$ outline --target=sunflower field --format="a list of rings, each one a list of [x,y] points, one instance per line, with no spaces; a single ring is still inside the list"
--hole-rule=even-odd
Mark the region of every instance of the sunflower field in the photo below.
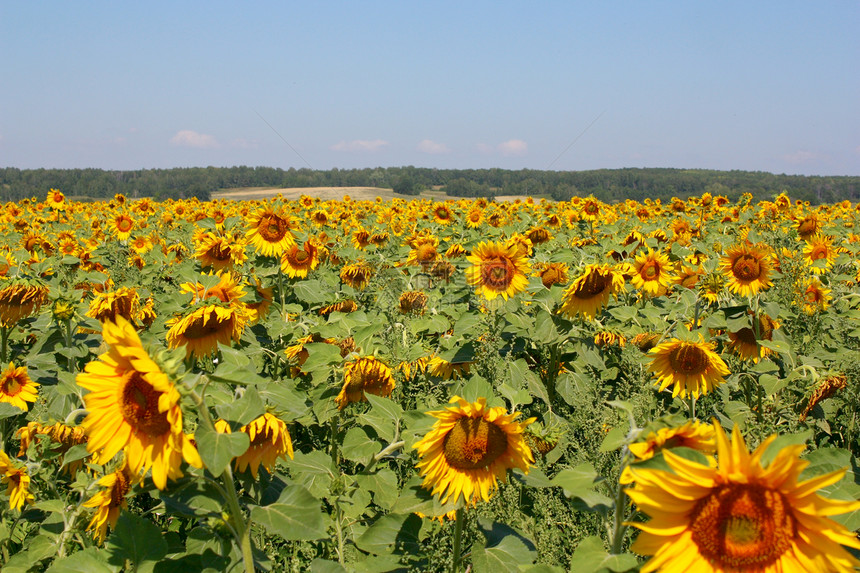
[[[860,419],[860,204],[808,205],[781,194],[766,202],[713,196],[606,204],[589,197],[566,202],[461,200],[324,201],[310,197],[250,201],[132,200],[120,195],[108,202],[74,203],[52,188],[44,198],[4,204],[0,213],[0,566],[4,573],[274,571],[668,572],[848,572],[860,567]]]

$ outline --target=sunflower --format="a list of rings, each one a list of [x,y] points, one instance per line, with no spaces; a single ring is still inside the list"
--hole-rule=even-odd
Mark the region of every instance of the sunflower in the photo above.
[[[803,250],[803,255],[806,263],[812,273],[819,275],[823,274],[832,268],[837,253],[833,246],[833,237],[817,235],[807,240],[807,243]],[[820,263],[816,264],[817,261],[821,261]]]
[[[263,287],[261,282],[258,277],[253,277],[253,281],[255,300],[251,302],[247,302],[245,306],[249,313],[249,322],[255,323],[266,317],[272,304],[273,296],[273,287]]]
[[[728,333],[729,341],[727,348],[745,360],[751,360],[755,363],[773,353],[772,350],[759,344],[759,340],[772,340],[774,330],[778,328],[779,324],[764,313],[760,313],[753,321],[757,320],[758,324],[753,323],[736,331]]]
[[[492,300],[501,295],[505,300],[524,290],[528,284],[527,273],[531,272],[528,262],[524,256],[513,247],[493,242],[481,242],[466,259],[473,265],[466,270],[467,282],[473,286],[477,286],[476,292],[488,300]]]
[[[367,286],[373,273],[371,268],[365,261],[360,261],[356,263],[344,265],[341,270],[340,275],[341,281],[356,289],[361,290]]]
[[[127,502],[126,497],[131,489],[134,478],[129,472],[127,465],[124,461],[119,468],[99,479],[98,485],[104,488],[83,504],[84,507],[96,508],[96,512],[87,527],[87,531],[92,531],[94,538],[98,544],[103,543],[108,527],[115,528],[122,509],[127,509]]]
[[[439,494],[441,503],[456,502],[462,497],[466,505],[475,505],[480,498],[487,502],[491,495],[498,487],[497,480],[506,481],[507,469],[518,468],[527,474],[534,461],[532,453],[523,436],[524,429],[534,418],[518,422],[519,411],[508,415],[503,407],[487,408],[485,397],[471,403],[458,396],[453,396],[445,409],[427,413],[437,419],[432,429],[419,441],[413,445],[420,457],[417,467],[424,478],[423,487],[432,490],[432,495]]]
[[[9,497],[10,508],[15,509],[21,509],[25,504],[33,503],[34,497],[29,491],[30,478],[25,467],[21,467],[14,465],[6,453],[0,450],[0,473],[2,476],[0,483],[7,486],[6,493]]]
[[[565,291],[559,312],[569,317],[579,314],[592,319],[602,308],[608,304],[610,298],[622,289],[624,285],[624,278],[622,274],[607,265],[600,265],[592,264],[586,266],[582,273],[571,284]]]
[[[828,516],[860,510],[860,502],[828,499],[818,495],[818,490],[838,482],[845,474],[844,469],[798,482],[798,478],[809,463],[799,458],[803,445],[790,445],[781,449],[766,468],[761,463],[765,452],[778,436],[772,435],[750,454],[736,424],[730,441],[719,424],[715,424],[717,467],[684,459],[668,450],[662,454],[671,471],[633,468],[636,486],[625,490],[639,510],[652,517],[647,523],[632,523],[642,531],[630,549],[637,553],[652,556],[640,571],[716,573],[739,571],[753,573],[851,571],[860,564],[843,546],[860,549],[860,544],[855,535]]]
[[[249,218],[249,228],[245,235],[260,255],[272,257],[278,257],[295,242],[291,229],[293,225],[291,219],[286,215],[267,207],[260,209]]]
[[[64,210],[68,206],[65,202],[65,197],[63,193],[56,189],[50,189],[46,199],[46,203],[51,209],[56,210]]]
[[[817,213],[811,213],[808,215],[798,220],[797,223],[796,229],[799,235],[803,239],[807,239],[817,234],[821,228],[821,220]]]
[[[50,450],[61,455],[74,446],[87,443],[87,435],[81,427],[68,426],[60,422],[45,427],[37,422],[29,422],[26,426],[19,428],[15,434],[20,441],[18,457],[24,456],[30,445],[38,435],[48,436],[53,444],[58,445]],[[62,457],[58,458],[69,474],[74,476],[83,466],[84,459],[78,459],[66,464],[62,461]]]
[[[386,397],[390,395],[396,385],[390,367],[373,356],[366,356],[357,358],[347,363],[344,368],[344,385],[335,400],[339,409],[343,409],[350,402],[366,401],[365,393]]]
[[[122,287],[114,291],[98,292],[92,301],[86,315],[101,322],[109,321],[114,323],[119,315],[129,322],[135,322],[139,313],[140,303],[140,296],[134,288]]]
[[[4,327],[13,327],[22,319],[38,311],[42,304],[46,303],[48,296],[48,288],[40,283],[32,280],[20,279],[13,279],[10,284],[0,289],[0,324]]]
[[[108,351],[86,366],[85,372],[77,375],[77,383],[89,391],[83,398],[88,414],[82,425],[88,436],[87,449],[90,453],[99,452],[100,460],[109,460],[121,450],[125,451],[125,459],[132,475],[140,475],[151,468],[153,483],[160,489],[165,489],[168,478],[175,479],[183,475],[179,468],[183,460],[196,467],[202,467],[202,463],[196,450],[189,438],[183,433],[183,421],[178,392],[168,377],[143,349],[140,339],[131,324],[119,317],[116,324],[103,322],[103,337],[108,346]]]
[[[601,212],[601,207],[600,202],[593,197],[588,197],[583,202],[578,215],[584,220],[592,222],[596,221],[600,218]]]
[[[483,214],[483,210],[479,208],[472,208],[467,214],[465,219],[467,227],[471,229],[475,229],[480,228],[483,222],[484,218]]]
[[[358,309],[357,303],[354,300],[346,299],[321,308],[318,312],[322,316],[326,316],[334,312],[351,313]]]
[[[169,330],[166,336],[168,345],[171,349],[185,346],[187,356],[203,357],[217,352],[218,344],[230,345],[232,341],[238,342],[244,330],[252,315],[246,308],[242,307],[213,304],[207,304],[196,309],[183,317],[171,319],[167,323]]]
[[[635,458],[634,463],[644,461],[652,458],[659,453],[675,447],[685,447],[697,450],[711,456],[716,450],[714,427],[709,424],[694,420],[677,427],[663,427],[656,432],[649,432],[645,439],[630,444],[629,451]],[[628,484],[634,481],[630,465],[626,465],[620,478],[620,484]]]
[[[406,266],[419,265],[426,272],[429,266],[433,264],[439,257],[438,249],[439,243],[439,239],[434,236],[430,235],[428,236],[421,236],[416,238],[410,242],[411,249],[406,260],[402,264]]]
[[[285,250],[281,256],[281,270],[291,278],[307,278],[309,271],[313,270],[319,265],[318,251],[317,247],[310,241],[306,241],[301,248],[295,243]]]
[[[633,264],[635,271],[631,280],[633,285],[644,292],[648,296],[659,296],[666,293],[667,289],[676,279],[669,259],[666,254],[649,249],[649,253],[643,253],[636,257]]]
[[[8,367],[0,376],[0,403],[8,403],[25,411],[29,410],[28,402],[32,403],[36,401],[39,384],[31,380],[28,375],[26,366],[15,367],[14,363],[10,362]]]
[[[537,266],[535,275],[539,276],[544,287],[549,288],[555,284],[566,284],[569,280],[569,269],[567,264],[557,262],[553,263],[542,263]]]
[[[117,214],[112,222],[112,230],[117,239],[121,241],[127,241],[130,237],[131,233],[135,226],[135,220],[127,214]]]
[[[406,314],[414,313],[419,314],[423,314],[426,308],[428,298],[426,294],[421,291],[407,291],[402,293],[399,299],[399,309],[401,313]]]
[[[450,207],[444,203],[435,203],[433,210],[433,216],[435,221],[440,224],[447,225],[452,223],[454,219],[454,213]]]
[[[805,312],[810,315],[822,312],[827,309],[829,305],[831,289],[825,288],[817,277],[806,282],[806,287],[803,293],[803,307]]]
[[[676,339],[656,345],[649,352],[653,357],[648,369],[655,374],[660,391],[664,390],[670,385],[674,385],[673,397],[679,396],[684,399],[689,392],[694,398],[706,394],[724,381],[724,376],[728,375],[729,371],[725,363],[713,350],[711,344],[700,342],[689,342]]]
[[[804,422],[808,415],[817,404],[826,399],[831,397],[838,392],[847,388],[847,376],[839,374],[830,376],[820,381],[815,387],[806,406],[800,416],[799,421]]]
[[[432,355],[427,362],[425,371],[431,376],[448,380],[456,380],[470,373],[471,366],[474,362],[459,362],[453,363],[446,360],[437,355]]]
[[[247,259],[244,240],[237,237],[230,237],[218,236],[210,231],[195,240],[195,257],[200,261],[202,270],[210,268],[216,271],[223,270],[230,270],[243,264]]]
[[[753,296],[761,290],[765,290],[770,287],[772,283],[769,277],[773,264],[771,256],[763,249],[745,244],[739,244],[727,249],[725,256],[721,258],[721,270],[728,280],[728,286],[731,291],[740,296]]]
[[[235,467],[237,471],[243,472],[249,468],[254,479],[258,478],[259,467],[262,465],[271,474],[279,458],[294,457],[293,445],[286,422],[267,412],[246,425],[242,426],[238,431],[248,435],[250,442],[249,448],[241,455],[235,458]],[[217,431],[224,433],[231,433],[231,429],[227,421],[219,420],[215,423]]]

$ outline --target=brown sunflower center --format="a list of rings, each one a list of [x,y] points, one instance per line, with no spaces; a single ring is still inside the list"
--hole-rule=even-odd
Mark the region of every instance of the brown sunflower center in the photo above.
[[[746,327],[734,333],[730,337],[745,345],[757,346],[757,340],[754,332],[752,328]]]
[[[130,488],[129,480],[126,476],[124,471],[118,471],[116,474],[116,481],[110,492],[111,501],[110,502],[110,507],[114,508],[122,506],[124,499]]]
[[[24,386],[24,382],[18,378],[18,376],[13,375],[4,378],[0,384],[0,392],[7,396],[14,396],[18,394]]]
[[[607,274],[605,275],[598,271],[591,271],[579,284],[573,294],[578,298],[587,300],[603,293],[610,284],[611,277]]]
[[[276,243],[282,240],[286,235],[288,228],[286,221],[282,218],[274,214],[270,214],[261,218],[257,228],[260,236],[266,241],[272,243]]]
[[[232,318],[225,320],[219,319],[213,312],[208,315],[201,316],[190,323],[182,333],[183,337],[188,340],[194,340],[206,338],[217,333],[230,323]]]
[[[710,367],[710,360],[705,350],[694,344],[680,344],[677,348],[673,349],[669,355],[669,361],[673,371],[682,374],[691,375],[703,373]]]
[[[650,281],[657,280],[660,274],[660,270],[659,265],[655,262],[649,261],[641,268],[640,274],[644,280]]]
[[[122,390],[120,406],[123,417],[136,432],[140,432],[149,436],[161,436],[168,432],[170,427],[166,412],[159,412],[158,403],[162,392],[156,391],[151,384],[146,381],[138,371],[132,371]]]
[[[697,503],[692,513],[690,525],[693,541],[707,560],[725,569],[740,570],[765,568],[777,561],[782,554],[790,548],[797,533],[796,523],[787,500],[780,492],[752,484],[729,484],[720,487]]]
[[[481,274],[482,284],[488,286],[492,289],[501,291],[507,289],[513,280],[514,272],[513,264],[509,260],[501,258],[496,259],[484,262],[481,267]]]
[[[211,257],[219,261],[225,261],[229,259],[231,254],[231,250],[230,246],[219,242],[210,249],[209,254]]]
[[[747,254],[742,254],[736,259],[732,265],[732,274],[738,279],[745,281],[752,281],[758,279],[761,275],[761,268],[759,259],[753,255]]]
[[[543,285],[547,288],[562,281],[562,276],[558,269],[554,267],[550,267],[541,272],[541,280]]]
[[[490,465],[508,449],[507,434],[498,426],[481,418],[461,417],[444,438],[443,451],[448,464],[456,469],[467,470],[484,468]]]
[[[304,250],[299,250],[293,255],[294,262],[301,265],[306,263],[309,259],[309,254]]]
[[[416,260],[420,263],[433,262],[436,258],[438,253],[437,252],[436,247],[431,244],[421,244],[416,250]]]
[[[132,221],[126,217],[121,217],[116,221],[116,225],[117,229],[121,232],[127,232],[131,230],[133,225]]]
[[[389,384],[388,378],[381,370],[378,365],[369,361],[360,361],[355,364],[351,370],[347,387],[347,392],[356,392],[365,391],[373,394],[377,394]]]
[[[818,246],[813,249],[812,254],[812,260],[816,260],[828,257],[827,256],[827,248],[822,246]]]

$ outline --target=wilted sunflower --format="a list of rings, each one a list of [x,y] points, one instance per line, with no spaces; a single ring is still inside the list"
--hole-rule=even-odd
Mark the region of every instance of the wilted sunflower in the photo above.
[[[267,412],[246,425],[242,426],[238,431],[248,435],[250,442],[249,448],[241,455],[235,458],[235,467],[237,471],[243,472],[249,468],[254,479],[258,478],[259,469],[261,465],[271,474],[279,458],[294,457],[293,445],[286,422]],[[217,420],[216,425],[217,431],[224,433],[232,433],[229,424],[222,420]]]
[[[344,385],[335,400],[339,409],[343,409],[350,402],[366,401],[365,393],[386,397],[390,395],[396,385],[390,367],[373,356],[366,356],[357,358],[347,363],[344,368]]]
[[[453,363],[446,360],[437,355],[433,355],[427,360],[425,371],[431,376],[448,380],[456,380],[468,374],[473,362],[459,362]]]
[[[636,257],[633,264],[635,271],[631,279],[633,285],[644,292],[648,296],[658,296],[665,294],[670,285],[676,280],[672,266],[667,255],[661,252],[649,249],[649,253],[643,253]]]
[[[750,454],[736,424],[730,441],[719,424],[715,424],[717,467],[685,459],[667,450],[662,455],[672,472],[659,469],[633,468],[636,487],[625,490],[639,510],[652,517],[647,523],[633,523],[642,531],[630,549],[637,553],[653,557],[640,569],[644,573],[659,571],[670,573],[727,573],[731,571],[754,573],[803,572],[850,572],[860,564],[843,546],[860,549],[860,541],[842,525],[832,520],[830,516],[860,509],[860,502],[829,499],[819,496],[818,491],[839,481],[846,474],[844,469],[797,482],[798,478],[810,462],[798,458],[804,448],[803,444],[784,446],[766,468],[761,464],[765,451],[778,436],[772,435]]]
[[[36,401],[39,384],[31,380],[28,374],[26,366],[15,367],[14,363],[10,362],[8,367],[0,376],[0,403],[8,403],[25,411],[29,409],[28,402],[32,403]]]
[[[357,304],[354,300],[348,299],[343,300],[324,307],[319,310],[319,314],[322,316],[326,316],[334,312],[352,313],[359,308]]]
[[[473,265],[465,270],[468,284],[477,287],[476,293],[483,296],[488,300],[492,300],[501,295],[505,300],[524,290],[528,284],[529,263],[523,255],[513,247],[493,242],[481,242],[467,259]]]
[[[7,486],[6,493],[9,497],[10,508],[20,510],[25,504],[32,503],[34,497],[29,491],[30,478],[25,467],[20,467],[14,464],[5,452],[0,449],[0,473],[2,477],[0,484]]]
[[[753,296],[761,290],[765,290],[770,287],[772,283],[769,277],[773,264],[771,257],[765,250],[745,244],[738,244],[728,249],[725,256],[721,258],[721,270],[728,279],[728,286],[731,291],[741,296]]]
[[[430,236],[420,236],[411,241],[411,249],[406,260],[402,264],[408,266],[414,265],[421,266],[426,273],[428,269],[439,257],[438,248],[439,240],[436,236],[428,235]]]
[[[84,507],[96,508],[96,512],[87,527],[87,531],[91,531],[95,540],[98,544],[103,543],[108,527],[115,528],[122,509],[127,509],[127,502],[126,497],[131,489],[135,476],[130,474],[124,460],[120,467],[99,479],[98,485],[104,488],[83,504]]]
[[[98,452],[101,460],[108,461],[123,449],[131,473],[138,476],[151,468],[153,483],[162,490],[166,487],[167,479],[177,479],[183,475],[180,468],[183,459],[194,467],[203,467],[195,447],[183,432],[183,420],[179,402],[180,396],[173,384],[143,348],[140,339],[131,324],[119,317],[116,324],[103,322],[103,337],[108,346],[108,351],[87,365],[85,371],[77,376],[77,383],[89,391],[83,398],[88,414],[81,424],[88,436],[87,450],[91,453]]]
[[[13,279],[10,284],[0,289],[0,325],[7,327],[13,327],[22,319],[37,311],[47,301],[48,293],[48,288],[42,284],[35,281],[23,279]]]
[[[345,283],[356,289],[361,290],[366,287],[373,273],[371,268],[365,261],[360,261],[356,263],[344,265],[341,270],[340,275],[341,280]]]
[[[817,235],[808,239],[806,245],[803,250],[804,261],[811,272],[817,275],[823,274],[832,268],[837,253],[833,246],[833,236],[826,236]],[[817,264],[816,261],[822,261]]]
[[[399,299],[399,308],[401,313],[406,314],[414,313],[421,314],[425,311],[428,298],[426,294],[420,291],[407,291],[402,293]]]
[[[592,264],[586,266],[582,273],[571,284],[565,291],[559,312],[569,317],[579,314],[591,319],[604,307],[608,304],[610,297],[617,294],[624,286],[624,278],[622,274],[608,265],[600,265]]]
[[[424,478],[423,487],[432,490],[432,495],[439,494],[441,503],[458,502],[461,496],[466,505],[475,505],[480,498],[487,502],[491,495],[498,487],[497,480],[506,481],[508,469],[518,468],[527,474],[534,460],[531,450],[523,437],[524,428],[535,420],[531,418],[520,422],[516,420],[521,413],[507,414],[503,407],[487,408],[485,397],[471,403],[458,396],[453,396],[445,409],[427,413],[437,419],[432,429],[419,441],[413,445],[421,459],[416,466]]]
[[[821,228],[821,220],[817,213],[811,213],[808,215],[798,220],[796,228],[799,235],[802,239],[807,239],[817,234]]]
[[[730,373],[725,363],[713,350],[711,344],[700,342],[690,342],[677,339],[672,339],[651,349],[649,353],[653,358],[648,368],[659,379],[655,383],[661,391],[674,384],[673,397],[679,396],[684,399],[688,392],[695,398],[708,393],[724,381],[724,377]]]
[[[271,257],[278,257],[295,242],[291,229],[293,225],[290,217],[269,207],[265,207],[250,216],[248,221],[249,227],[246,236],[259,254]]]
[[[318,251],[317,247],[310,241],[306,241],[301,248],[295,243],[286,249],[281,256],[281,270],[291,278],[307,278],[309,271],[313,270],[319,265]]]
[[[114,291],[97,292],[89,307],[86,316],[94,318],[100,322],[110,321],[114,323],[119,315],[126,320],[133,323],[137,321],[140,305],[140,297],[135,288],[122,287]]]

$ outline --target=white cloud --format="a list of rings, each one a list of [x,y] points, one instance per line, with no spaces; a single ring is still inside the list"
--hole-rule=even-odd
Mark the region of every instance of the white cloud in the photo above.
[[[214,136],[206,134],[202,134],[191,130],[181,130],[174,135],[169,142],[173,145],[200,148],[214,148],[219,146]]]
[[[493,152],[494,148],[488,144],[480,143],[476,145],[476,148],[480,153],[485,154],[489,154]]]
[[[789,154],[784,155],[783,159],[791,163],[803,163],[815,160],[820,157],[815,153],[803,150],[799,150]]]
[[[417,146],[417,150],[424,153],[433,154],[443,154],[450,153],[450,149],[444,144],[435,142],[429,139],[425,139],[420,142]]]
[[[376,139],[378,140],[355,140],[347,142],[343,140],[334,145],[329,148],[334,151],[363,152],[374,152],[384,147],[390,143],[384,140]]]
[[[528,150],[528,146],[525,141],[517,139],[511,139],[498,145],[497,148],[502,155],[522,155],[526,154]]]
[[[239,138],[232,141],[231,144],[232,147],[242,149],[257,149],[259,146],[258,142],[254,140],[248,140],[243,138]]]

